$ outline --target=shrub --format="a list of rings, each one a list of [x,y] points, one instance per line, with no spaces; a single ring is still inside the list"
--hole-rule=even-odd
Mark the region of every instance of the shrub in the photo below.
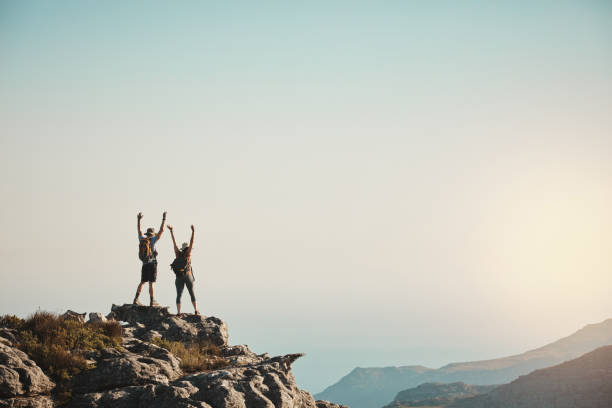
[[[100,330],[106,335],[111,338],[121,339],[123,329],[119,322],[113,320],[109,320],[104,322],[89,322],[85,325]]]
[[[0,325],[17,329],[18,348],[25,352],[46,373],[56,382],[57,386],[54,392],[60,401],[66,401],[70,396],[70,381],[73,376],[89,368],[87,361],[83,355],[84,351],[98,350],[109,347],[120,348],[122,329],[119,323],[115,321],[89,323],[85,324],[77,320],[65,319],[58,315],[44,311],[37,311],[24,320],[13,316],[1,316]]]
[[[1,317],[0,318],[0,327],[4,327],[12,329],[19,329],[24,325],[25,321],[22,319],[14,315],[5,315]]]
[[[27,330],[20,333],[20,341],[19,348],[34,360],[41,368],[59,384],[68,382],[72,376],[87,368],[87,363],[85,359],[79,351],[72,351],[61,346],[61,344],[46,343],[42,343],[31,331]]]
[[[181,342],[168,340],[159,338],[154,338],[151,342],[169,351],[181,360],[180,366],[184,371],[188,373],[211,370],[226,367],[230,363],[221,354],[217,346],[205,343],[190,343],[185,345]]]

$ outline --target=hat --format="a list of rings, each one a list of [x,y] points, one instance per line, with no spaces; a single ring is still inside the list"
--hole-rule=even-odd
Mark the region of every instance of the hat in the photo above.
[[[148,229],[147,227],[146,234],[144,235],[150,236],[155,235],[155,231],[154,228],[150,227]]]
[[[189,244],[185,242],[185,243],[182,244],[181,249],[182,250],[183,250],[189,247]]]

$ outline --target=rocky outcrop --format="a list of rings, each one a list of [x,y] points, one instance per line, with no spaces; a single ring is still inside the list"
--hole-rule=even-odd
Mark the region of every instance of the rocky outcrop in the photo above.
[[[95,368],[85,371],[74,378],[73,383],[73,393],[88,393],[135,385],[156,384],[168,385],[172,381],[178,378],[182,373],[179,360],[168,351],[158,346],[135,339],[130,339],[123,343],[124,350],[120,351],[112,348],[108,348],[87,356],[96,361]]]
[[[179,317],[170,314],[168,308],[130,305],[114,306],[106,318],[98,313],[89,313],[91,322],[102,322],[106,319],[117,319],[122,325],[122,345],[95,351],[79,351],[90,366],[73,377],[70,383],[72,398],[65,406],[69,408],[130,408],[134,407],[169,408],[179,407],[192,408],[346,408],[324,401],[316,402],[308,392],[299,389],[291,372],[291,365],[304,354],[291,354],[275,357],[254,353],[245,345],[228,346],[227,326],[218,318],[187,315]],[[14,329],[0,328],[0,399],[0,408],[51,408],[55,403],[48,394],[55,385],[25,354],[11,346],[19,340]],[[210,354],[195,355],[220,362],[225,367],[197,372],[186,375],[181,368],[181,360],[170,351],[155,344],[163,344],[186,358],[191,358],[182,346],[171,341],[184,343],[186,350],[193,350],[193,343],[203,344],[194,349]],[[83,321],[86,314],[67,312],[63,317]],[[202,365],[197,367],[219,367],[219,365]],[[162,337],[161,341],[150,342],[157,337]]]
[[[85,322],[86,313],[81,313],[75,312],[71,310],[69,310],[60,316],[63,318],[69,320],[74,320],[83,323]]]
[[[93,312],[89,313],[89,322],[94,323],[102,322],[102,323],[107,321],[107,319],[102,313],[98,312]]]
[[[125,329],[128,333],[139,339],[147,341],[156,335],[172,341],[191,342],[204,342],[224,347],[228,342],[228,332],[227,327],[223,321],[215,317],[206,317],[194,315],[184,315],[180,317],[170,314],[168,307],[152,307],[127,304],[121,306],[112,305],[111,312],[106,318],[127,322]]]
[[[55,385],[43,371],[23,352],[6,344],[0,343],[0,398],[8,398],[48,393]]]
[[[245,345],[237,345],[235,346],[228,346],[221,349],[222,356],[226,358],[229,362],[231,366],[240,366],[257,364],[269,358],[270,357],[266,353],[258,355],[253,352]]]
[[[3,344],[9,345],[16,344],[17,342],[17,332],[15,329],[5,328],[0,328],[0,343],[5,343]]]
[[[92,407],[97,408],[149,407],[154,408],[187,407],[212,408],[264,407],[270,408],[342,408],[336,405],[324,402],[317,403],[309,393],[299,389],[291,372],[292,363],[304,354],[291,354],[275,357],[254,353],[245,345],[227,346],[228,333],[225,323],[217,318],[191,315],[177,317],[170,314],[168,308],[128,305],[114,306],[107,318],[121,321],[124,328],[123,350],[107,349],[85,355],[95,367],[76,376],[73,382],[73,397],[67,407],[72,408]],[[228,367],[184,375],[179,366],[180,360],[170,352],[149,342],[154,337],[187,343],[200,342],[217,345],[220,356],[228,361]]]
[[[388,404],[385,408],[398,408],[411,407],[434,406],[444,406],[449,404],[460,398],[465,398],[487,393],[497,387],[495,386],[479,386],[469,385],[462,382],[456,382],[454,383],[425,383],[414,388],[402,391],[397,395],[392,403]]]
[[[6,344],[8,341],[0,342],[0,408],[8,407],[25,408],[29,407],[36,408],[45,408],[53,406],[50,397],[40,394],[46,394],[50,392],[55,385],[49,378],[26,354],[19,350]],[[7,329],[3,331],[3,339],[14,337],[14,333]]]
[[[500,386],[487,394],[456,401],[448,407],[455,408],[523,408],[527,407],[548,408],[589,408],[612,407],[612,346],[605,346],[584,355],[578,358],[549,368],[537,370],[528,375],[522,376],[509,384]]]
[[[38,396],[34,397],[16,398],[4,399],[0,399],[0,408],[52,408],[54,405],[53,401],[50,397],[46,396]]]
[[[110,389],[106,391],[88,393],[75,396],[69,406],[71,408],[98,407],[96,408],[115,407],[205,407],[220,408],[239,407],[316,408],[315,401],[310,394],[298,388],[290,371],[292,362],[302,355],[294,354],[261,360],[258,364],[223,369],[189,375],[167,384],[151,384]]]

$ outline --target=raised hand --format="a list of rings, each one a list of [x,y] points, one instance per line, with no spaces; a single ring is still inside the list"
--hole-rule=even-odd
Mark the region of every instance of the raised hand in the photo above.
[[[165,210],[163,213],[163,219],[166,219],[167,212]]]
[[[195,225],[191,225],[191,231],[194,232],[195,231],[194,226]]]
[[[139,212],[137,216],[138,220],[139,220],[143,218],[143,216],[141,212]]]
[[[173,231],[173,227],[169,225],[167,225],[167,228],[171,231]]]

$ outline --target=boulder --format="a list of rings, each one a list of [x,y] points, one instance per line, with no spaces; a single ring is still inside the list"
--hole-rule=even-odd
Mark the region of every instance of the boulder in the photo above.
[[[189,398],[192,400],[205,402],[211,406],[217,408],[242,407],[297,408],[316,408],[315,401],[310,394],[298,388],[290,371],[291,363],[301,356],[300,354],[291,354],[270,359],[258,364],[241,367],[236,367],[188,376],[182,379],[196,387],[198,391]]]
[[[180,317],[170,314],[168,307],[154,307],[125,304],[123,305],[112,305],[111,312],[107,317],[113,319],[129,323],[128,332],[137,338],[147,341],[152,337],[150,331],[154,331],[165,339],[173,341],[192,342],[204,342],[220,346],[228,345],[228,332],[227,327],[223,321],[215,317],[208,317],[193,315],[184,315]],[[135,330],[129,330],[130,326],[135,327]]]
[[[84,324],[85,320],[86,313],[78,313],[71,310],[67,310],[65,313],[60,316],[64,319],[71,320],[75,320],[80,322]]]
[[[0,342],[2,342],[8,345],[16,344],[18,342],[17,339],[17,330],[8,328],[0,328]]]
[[[182,373],[179,365],[180,361],[172,353],[158,346],[135,339],[131,339],[124,343],[124,350],[120,351],[112,348],[105,349],[94,356],[90,355],[86,357],[96,359],[95,368],[83,372],[73,378],[73,392],[78,393],[89,393],[110,390],[116,388],[148,384],[161,384],[168,385],[170,381],[177,379]]]
[[[98,312],[93,312],[89,313],[89,322],[95,323],[98,322],[106,322],[107,320],[105,316],[102,313]]]
[[[212,408],[204,402],[190,400],[188,396],[197,391],[188,383],[170,386],[162,385],[149,385],[128,387],[106,391],[107,392],[76,395],[69,404],[67,408],[131,408],[136,407],[159,408]]]
[[[234,346],[228,346],[220,349],[221,355],[227,359],[230,366],[242,366],[252,364],[257,364],[263,361],[268,358],[267,354],[258,355],[253,352],[249,349],[247,345],[238,345]]]
[[[0,408],[53,408],[54,404],[51,398],[47,396],[34,396],[36,397],[14,398],[4,399],[0,399]]]
[[[10,398],[14,397],[48,393],[55,385],[43,371],[23,352],[13,347],[0,343],[0,398]]]

